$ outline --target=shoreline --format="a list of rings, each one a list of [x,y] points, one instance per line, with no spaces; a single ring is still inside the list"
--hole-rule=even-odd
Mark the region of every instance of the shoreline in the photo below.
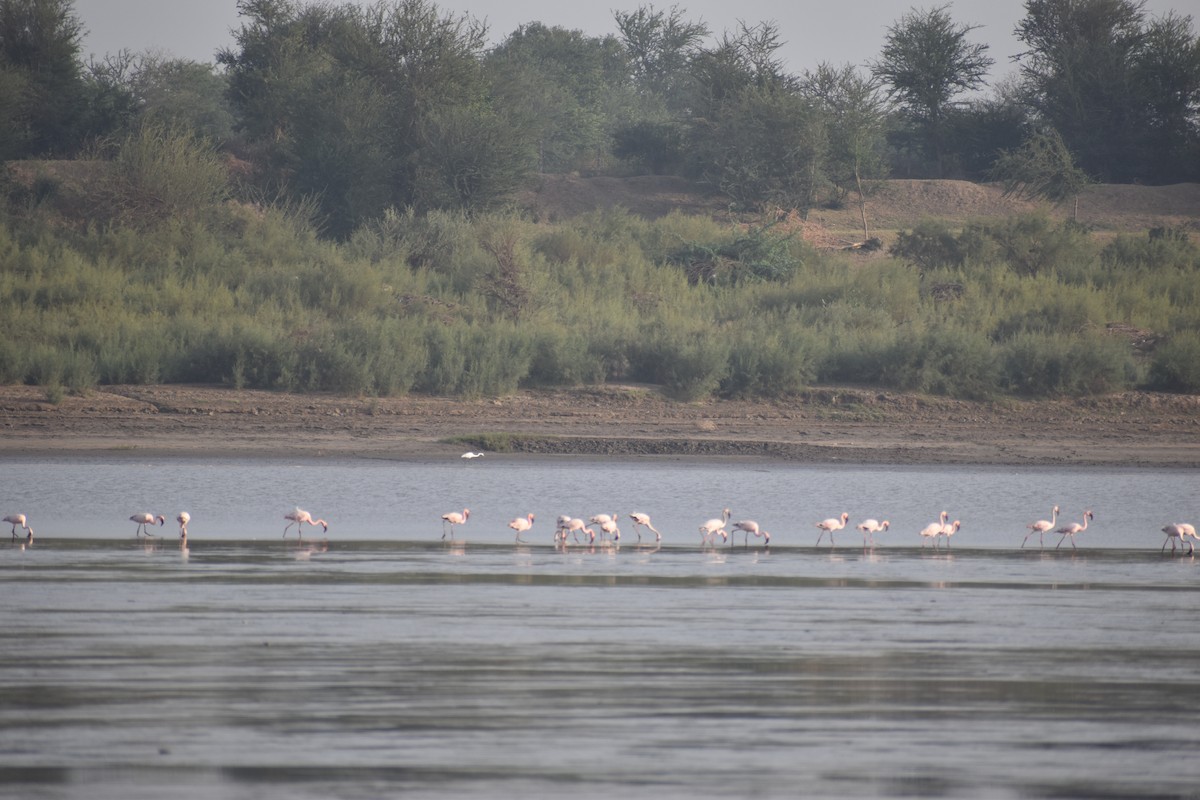
[[[1200,468],[1200,397],[1133,392],[1104,397],[1061,400],[974,402],[852,388],[819,388],[785,401],[758,402],[729,400],[683,403],[666,399],[653,387],[613,385],[575,389],[524,391],[510,397],[468,400],[418,396],[371,398],[287,394],[216,386],[105,386],[51,405],[40,388],[21,386],[0,387],[0,426],[4,456],[38,457],[105,456],[115,457],[444,459],[474,448],[509,457],[609,457],[835,464],[923,465],[944,464]]]

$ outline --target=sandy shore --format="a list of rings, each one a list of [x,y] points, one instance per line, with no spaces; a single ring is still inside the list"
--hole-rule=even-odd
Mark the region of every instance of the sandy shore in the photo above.
[[[540,455],[759,458],[815,463],[1089,465],[1200,468],[1200,397],[1138,393],[1062,401],[976,403],[851,389],[819,389],[785,402],[717,401],[689,404],[670,401],[649,387],[610,386],[588,389],[525,392],[501,399],[462,400],[422,397],[372,399],[274,393],[191,386],[108,386],[51,405],[38,387],[0,387],[0,417],[5,455],[127,454],[132,456],[249,457],[283,456],[415,459],[456,455],[467,449],[502,450],[503,446],[482,436],[504,434],[511,453]]]

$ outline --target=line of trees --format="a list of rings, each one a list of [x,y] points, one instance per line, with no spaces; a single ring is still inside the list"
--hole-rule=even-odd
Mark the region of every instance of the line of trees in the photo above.
[[[997,162],[1019,172],[1021,155],[1042,140],[1057,141],[1083,175],[1095,180],[1158,183],[1200,179],[1200,43],[1191,18],[1174,12],[1152,19],[1141,0],[1027,0],[1015,33],[1027,49],[1017,58],[1018,77],[988,88],[984,78],[994,65],[986,45],[971,41],[976,27],[953,19],[950,5],[907,11],[888,28],[878,58],[864,66],[822,64],[798,74],[787,71],[779,54],[785,33],[772,23],[745,24],[716,36],[678,6],[614,12],[615,33],[596,36],[532,21],[489,48],[485,26],[471,17],[444,12],[429,0],[381,0],[373,5],[289,0],[240,0],[241,27],[213,64],[121,52],[86,64],[80,60],[81,25],[70,0],[0,0],[0,159],[96,155],[148,122],[183,131],[241,161],[241,190],[260,198],[315,202],[327,235],[342,239],[389,208],[484,210],[499,203],[535,172],[676,173],[706,181],[743,207],[807,208],[864,196],[880,176],[994,178]]]

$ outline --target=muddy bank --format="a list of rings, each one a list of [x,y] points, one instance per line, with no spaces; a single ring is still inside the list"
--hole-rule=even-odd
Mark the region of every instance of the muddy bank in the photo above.
[[[1200,397],[1133,393],[1078,400],[980,403],[852,389],[824,388],[780,402],[717,401],[681,404],[664,397],[651,386],[608,386],[585,389],[525,392],[501,399],[457,400],[427,397],[359,398],[236,390],[204,386],[106,387],[51,404],[39,388],[0,386],[0,434],[5,455],[93,453],[209,457],[337,457],[404,458],[451,457],[469,448],[520,456],[720,457],[776,459],[792,461],[904,464],[946,463],[1200,467]]]

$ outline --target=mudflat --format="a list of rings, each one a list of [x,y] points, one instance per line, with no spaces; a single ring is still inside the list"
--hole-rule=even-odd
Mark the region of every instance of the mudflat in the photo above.
[[[1132,392],[1078,399],[966,401],[853,388],[821,388],[778,402],[715,400],[693,403],[671,401],[651,386],[625,385],[523,392],[507,397],[468,400],[420,396],[368,398],[239,390],[219,386],[106,386],[51,403],[42,388],[21,386],[0,387],[0,445],[5,455],[125,454],[129,456],[375,458],[414,459],[453,456],[468,449],[542,456],[761,458],[813,463],[1077,465],[1200,468],[1200,396]]]

